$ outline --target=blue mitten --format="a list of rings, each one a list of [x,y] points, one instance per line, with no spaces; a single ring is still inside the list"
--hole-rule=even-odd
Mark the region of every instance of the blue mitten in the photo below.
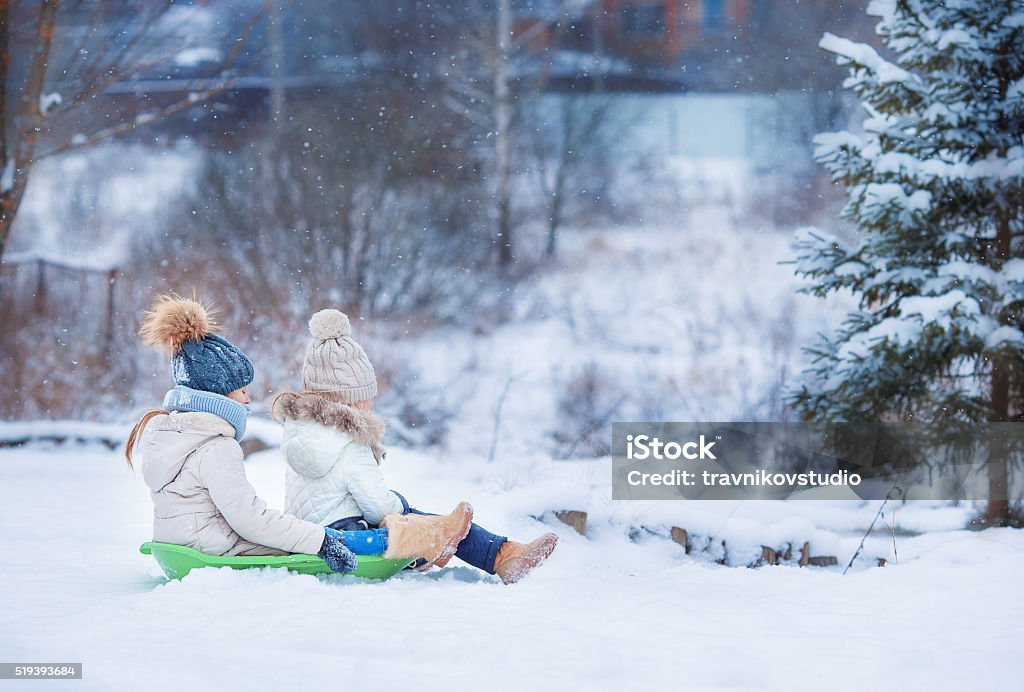
[[[357,565],[357,558],[348,548],[345,544],[340,533],[330,528],[326,528],[324,541],[317,555],[326,562],[332,571],[346,573],[354,571]]]

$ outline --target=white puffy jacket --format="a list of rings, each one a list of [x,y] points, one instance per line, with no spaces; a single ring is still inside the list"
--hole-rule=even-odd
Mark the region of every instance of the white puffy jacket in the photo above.
[[[287,465],[285,511],[305,520],[326,525],[343,518],[361,516],[375,526],[385,515],[404,511],[401,500],[389,490],[379,466],[385,454],[379,443],[385,431],[383,422],[372,414],[347,405],[334,403],[318,395],[286,393],[279,396],[273,404],[273,415],[284,422],[283,451]]]

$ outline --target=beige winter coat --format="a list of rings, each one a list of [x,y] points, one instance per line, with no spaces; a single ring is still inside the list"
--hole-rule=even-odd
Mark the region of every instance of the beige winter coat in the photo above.
[[[390,491],[379,466],[384,457],[380,442],[385,430],[384,423],[375,415],[344,404],[333,403],[318,395],[306,393],[284,393],[275,400],[272,411],[275,418],[285,421],[282,448],[287,465],[285,510],[301,518],[326,525],[343,518],[361,516],[375,526],[388,514],[404,512],[401,500]]]
[[[150,489],[154,507],[153,540],[187,546],[211,555],[267,555],[293,553],[317,554],[324,539],[323,527],[268,508],[247,480],[243,466],[243,454],[230,424],[214,414],[186,412],[155,416],[147,425],[142,439],[141,462],[143,478]]]

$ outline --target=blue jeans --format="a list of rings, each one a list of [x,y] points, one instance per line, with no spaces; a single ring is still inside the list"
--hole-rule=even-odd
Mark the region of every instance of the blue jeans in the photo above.
[[[455,556],[467,563],[490,574],[494,574],[494,564],[500,547],[508,538],[496,535],[473,523],[466,537],[459,543]],[[396,491],[391,491],[401,500],[404,509],[403,514],[415,514],[437,516],[430,513],[424,512],[411,507],[405,497]]]

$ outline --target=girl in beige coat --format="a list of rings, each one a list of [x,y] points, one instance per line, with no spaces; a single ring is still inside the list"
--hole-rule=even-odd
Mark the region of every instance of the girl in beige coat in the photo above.
[[[248,387],[255,375],[252,364],[242,351],[217,334],[205,308],[196,301],[172,295],[160,297],[146,316],[140,333],[146,343],[163,348],[171,355],[175,385],[165,396],[163,410],[148,412],[131,431],[125,452],[129,466],[133,464],[133,453],[140,445],[142,475],[151,492],[154,508],[153,540],[187,546],[211,555],[273,555],[300,553],[320,555],[335,572],[353,571],[357,560],[345,543],[347,536],[318,524],[268,508],[246,478],[240,441],[244,434],[250,403]],[[405,530],[405,525],[378,536],[376,553],[395,558],[438,557],[454,548],[468,530],[472,510],[461,505],[450,515]]]

